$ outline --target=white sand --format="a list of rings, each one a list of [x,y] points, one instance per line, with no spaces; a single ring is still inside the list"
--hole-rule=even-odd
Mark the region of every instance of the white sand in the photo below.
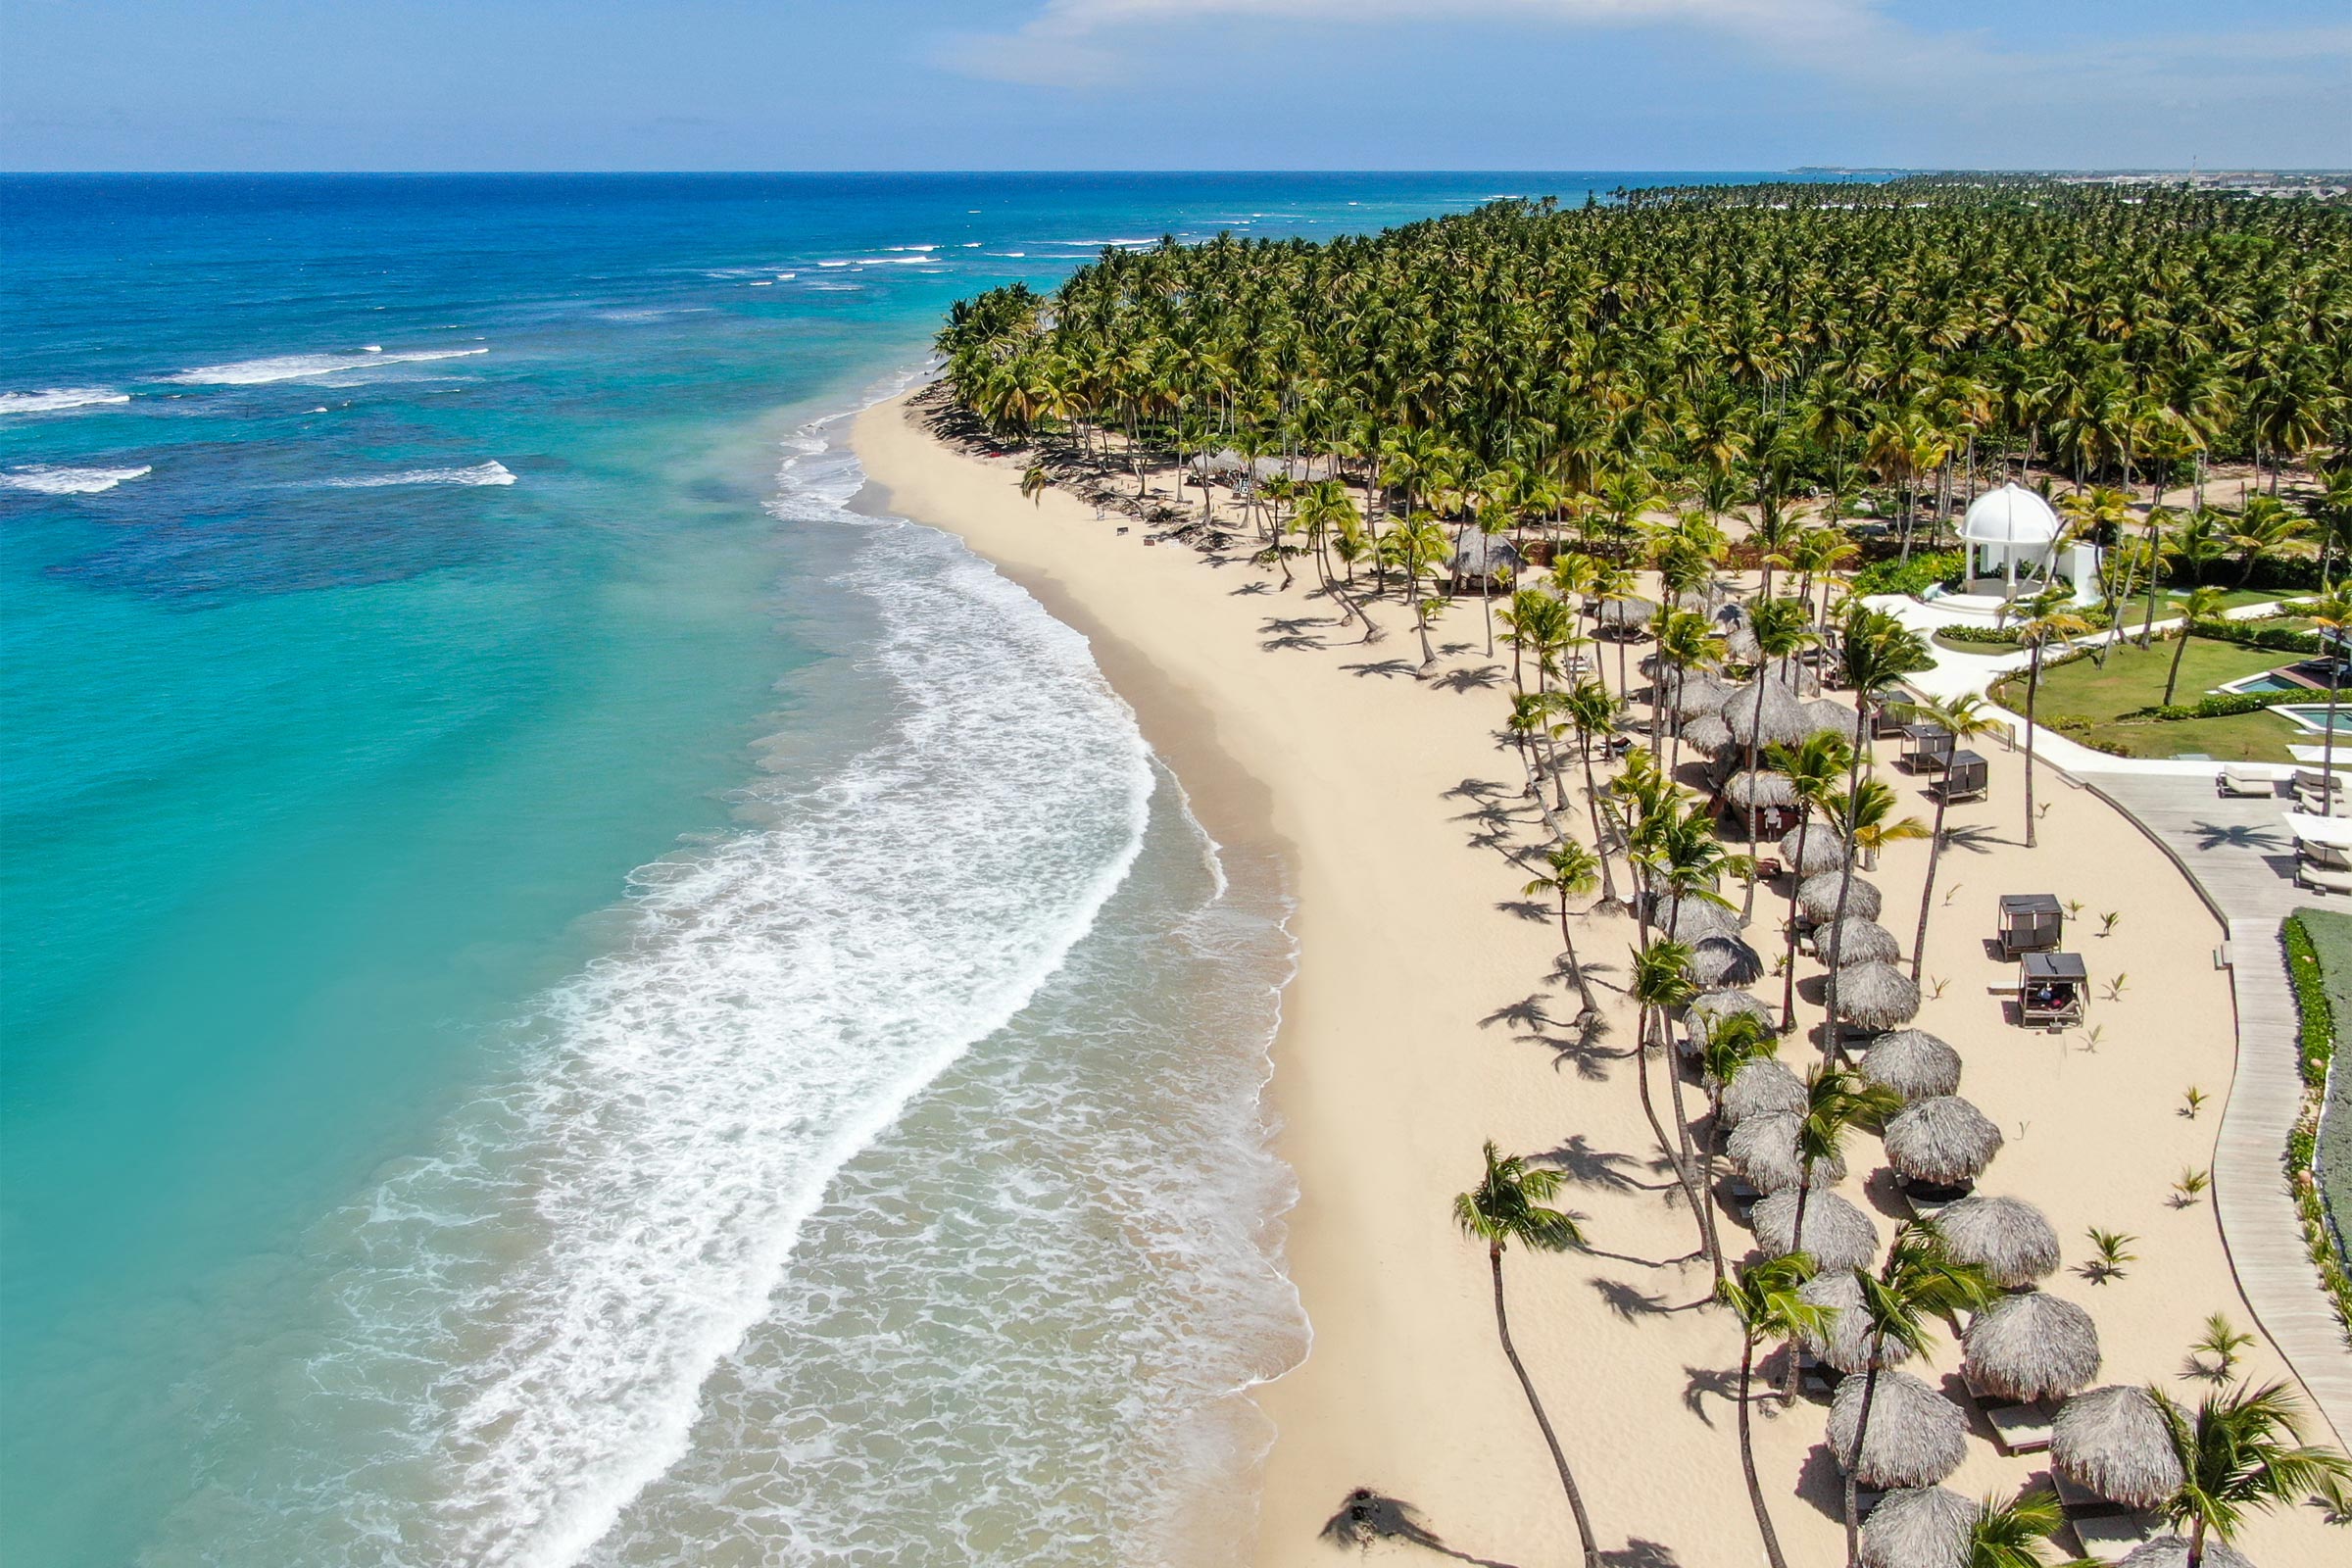
[[[1730,1391],[1740,1342],[1709,1294],[1692,1223],[1659,1165],[1626,1055],[1633,1008],[1609,991],[1611,1035],[1586,1054],[1567,1038],[1574,995],[1552,979],[1557,928],[1509,910],[1528,875],[1509,853],[1542,842],[1532,812],[1491,822],[1482,799],[1517,810],[1520,765],[1497,733],[1508,705],[1508,655],[1485,659],[1475,599],[1442,622],[1447,669],[1493,684],[1418,682],[1412,633],[1393,608],[1385,642],[1360,647],[1300,561],[1296,589],[1238,558],[1218,565],[1059,492],[1021,500],[1015,460],[961,457],[914,426],[902,399],[860,416],[855,447],[892,510],[955,532],[1094,640],[1100,659],[1220,839],[1274,842],[1292,869],[1301,954],[1276,1054],[1275,1097],[1302,1198],[1290,1222],[1289,1262],[1314,1328],[1311,1355],[1259,1396],[1281,1433],[1266,1467],[1258,1562],[1325,1565],[1337,1559],[1316,1532],[1358,1485],[1408,1500],[1452,1548],[1522,1565],[1575,1560],[1574,1532],[1548,1458],[1495,1340],[1484,1255],[1452,1229],[1448,1200],[1476,1178],[1482,1138],[1526,1153],[1562,1152],[1592,1252],[1507,1259],[1514,1333],[1567,1448],[1605,1546],[1643,1564],[1748,1565],[1764,1560],[1740,1472]],[[2167,1204],[2180,1170],[2208,1166],[2234,1048],[2229,986],[2212,956],[2222,932],[2170,862],[2107,806],[2044,772],[2042,849],[2019,848],[2021,760],[1992,747],[1992,803],[1954,808],[1952,824],[1984,830],[1945,852],[1926,968],[1935,997],[1917,1021],[1961,1050],[1963,1088],[2009,1136],[1982,1190],[2030,1198],[2051,1215],[2069,1261],[2048,1286],[2093,1311],[2106,1351],[2102,1382],[2161,1382],[2189,1399],[2205,1385],[2179,1379],[2185,1348],[2212,1310],[2254,1324],[2230,1275],[2210,1203]],[[2074,948],[2122,996],[2092,1004],[2096,1043],[2008,1027],[1986,985],[2014,974],[1984,953],[1997,894],[2047,891],[2087,906]],[[1792,1564],[1839,1560],[1836,1469],[1821,1443],[1824,1409],[1759,1410],[1758,1467]],[[2306,1508],[2256,1521],[2239,1544],[2263,1568],[2343,1561],[2348,1543]],[[1982,1423],[1954,1489],[2010,1494],[2047,1469],[2044,1457],[2002,1457]],[[1908,947],[1927,855],[1906,843],[1878,873],[1889,925]],[[2125,1279],[2097,1286],[2077,1275],[2090,1225],[2135,1234],[2138,1258]],[[1594,916],[1577,934],[1596,977],[1622,979],[1633,925]],[[1890,1213],[1876,1139],[1855,1135],[1845,1196]],[[1771,959],[1779,917],[1761,889],[1754,937]],[[2266,1342],[2245,1358],[2254,1377],[2284,1375]],[[1939,1335],[1930,1377],[1953,1374],[1960,1352]],[[2190,1084],[2213,1097],[2195,1121],[2179,1113]],[[1912,811],[1932,809],[1910,779],[1888,770]],[[1783,1053],[1801,1071],[1809,1050],[1800,1034]],[[2122,913],[2109,939],[2091,915]],[[1748,1237],[1726,1221],[1735,1256]]]

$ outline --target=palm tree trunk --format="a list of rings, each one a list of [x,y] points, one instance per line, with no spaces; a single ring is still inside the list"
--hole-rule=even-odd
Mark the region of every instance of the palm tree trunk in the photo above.
[[[1912,979],[1916,985],[1921,976],[1933,893],[1944,839],[1943,828],[1948,802],[1949,764],[1937,790],[1937,804],[1933,830],[1929,864],[1927,868],[1915,937]]]
[[[1802,1251],[1802,1237],[1811,1184],[1812,1162],[1809,1158],[1800,1158],[1800,1178],[1796,1188],[1796,1200],[1789,1252],[1793,1255]],[[1797,1396],[1801,1369],[1798,1347],[1791,1343],[1783,1389],[1783,1407],[1792,1406]]]
[[[1625,903],[1616,890],[1608,840],[1608,826],[1596,788],[1592,760],[1590,735],[1580,730],[1580,748],[1587,790],[1588,812],[1593,829],[1595,851],[1601,862],[1602,882],[1602,900],[1597,907],[1613,912],[1625,908]]]
[[[2037,639],[2034,645],[2030,668],[2026,723],[2026,735],[2024,800],[2026,818],[2026,848],[2033,849],[2036,843],[2036,826],[2034,805],[2034,717],[2038,681],[2041,666],[2042,645]]]
[[[2329,658],[2329,691],[2323,744],[2323,789],[2326,808],[2323,814],[2331,815],[2336,814],[2334,783],[2332,772],[2332,756],[2339,684],[2341,645],[2330,646],[2324,628],[2321,634],[2322,646]]]
[[[1822,1051],[1824,1063],[1834,1062],[1841,1034],[1838,1013],[1838,964],[1829,964],[1825,995],[1827,1008]],[[1844,856],[1838,901],[1831,925],[1833,933],[1841,925],[1846,915],[1857,847],[1847,834],[1840,834]],[[1861,750],[1857,745],[1849,764],[1848,820],[1850,825],[1853,806],[1858,801]],[[1863,729],[1867,733],[1869,722],[1866,711],[1863,715]]]
[[[1882,1342],[1874,1340],[1857,1424],[1853,1464],[1846,1467],[1843,1479],[1843,1513],[1846,1542],[1847,1568],[1859,1568],[1859,1539],[1858,1483],[1855,1471],[1863,1455],[1878,1375]]]
[[[1788,868],[1789,891],[1787,903],[1785,924],[1786,961],[1784,969],[1784,1005],[1780,1033],[1787,1034],[1794,1030],[1793,1004],[1795,984],[1797,897],[1802,878],[1801,870],[1805,847],[1809,837],[1812,808],[1808,803],[1801,802],[1795,860]]]
[[[2193,623],[2187,620],[2184,611],[2183,625],[2176,639],[2176,650],[2168,670],[2168,677],[2162,702],[2163,706],[2171,706],[2174,700],[2179,672],[2189,639],[2190,630]]]
[[[1559,917],[1565,953],[1573,981],[1579,992],[1583,1009],[1579,1018],[1595,1014],[1598,1010],[1574,947],[1567,903],[1567,891],[1563,887],[1558,900]]]
[[[1490,1244],[1490,1257],[1494,1309],[1501,1346],[1547,1445],[1577,1525],[1586,1568],[1600,1568],[1599,1551],[1589,1515],[1558,1440],[1512,1341],[1507,1322],[1502,1274],[1502,1248]]]
[[[1739,1428],[1742,1467],[1753,1509],[1771,1568],[1787,1568],[1761,1487],[1753,1454],[1750,1397],[1755,1338],[1751,1333],[1743,1336],[1743,1348],[1740,1378]]]

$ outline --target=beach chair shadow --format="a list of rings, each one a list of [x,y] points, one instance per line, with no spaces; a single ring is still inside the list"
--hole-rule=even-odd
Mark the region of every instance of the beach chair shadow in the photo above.
[[[1624,1547],[1603,1550],[1598,1554],[1600,1562],[1610,1568],[1681,1568],[1681,1561],[1672,1549],[1659,1543],[1632,1537]]]

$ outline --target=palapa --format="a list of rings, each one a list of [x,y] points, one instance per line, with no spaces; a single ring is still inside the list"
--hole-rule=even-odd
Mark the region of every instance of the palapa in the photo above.
[[[1799,886],[1797,898],[1799,908],[1816,923],[1840,918],[1839,902],[1842,866],[1834,864],[1831,869],[1806,876]],[[1876,920],[1883,909],[1883,897],[1875,885],[1856,875],[1846,893],[1842,918]],[[1816,827],[1815,835],[1835,839],[1835,830]]]
[[[1593,617],[1599,626],[1613,630],[1640,629],[1655,614],[1659,607],[1654,601],[1638,596],[1602,601],[1593,612]]]
[[[1918,1100],[1887,1120],[1882,1136],[1890,1166],[1905,1178],[1950,1187],[1976,1180],[2005,1142],[1999,1128],[1970,1102],[1949,1094]]]
[[[1893,1490],[1886,1494],[1863,1521],[1860,1530],[1859,1558],[1865,1568],[1970,1568],[1972,1536],[1981,1505],[1941,1486]]]
[[[1786,808],[1795,804],[1794,786],[1786,775],[1765,769],[1735,772],[1723,788],[1730,804],[1743,814],[1751,810]]]
[[[1687,1008],[1686,1015],[1694,1027],[1706,1029],[1722,1019],[1737,1015],[1750,1016],[1769,1023],[1773,1017],[1772,1006],[1749,991],[1731,988],[1706,992],[1693,1000]]]
[[[1810,722],[1799,700],[1778,681],[1763,682],[1760,726],[1759,719],[1758,687],[1753,683],[1734,688],[1719,710],[1737,743],[1743,748],[1753,743],[1759,750],[1776,743],[1796,745],[1810,732]]]
[[[1760,645],[1751,627],[1743,620],[1725,627],[1722,633],[1727,657],[1735,663],[1752,664],[1759,659],[1761,652]]]
[[[1820,1331],[1800,1336],[1805,1348],[1818,1359],[1844,1374],[1867,1372],[1873,1358],[1871,1330],[1863,1305],[1862,1289],[1855,1273],[1850,1269],[1817,1275],[1799,1288],[1798,1297],[1808,1304],[1827,1309],[1827,1318]],[[1881,1369],[1898,1365],[1913,1356],[1913,1350],[1891,1336],[1878,1348],[1876,1358]]]
[[[1845,858],[1842,843],[1835,828],[1817,817],[1787,832],[1780,841],[1780,855],[1784,864],[1800,877],[1809,879],[1825,873],[1834,873],[1841,870]]]
[[[1917,1012],[1921,1002],[1918,985],[1893,965],[1884,962],[1866,962],[1839,969],[1837,978],[1838,1012],[1843,1019],[1868,1030],[1889,1030],[1908,1022]]]
[[[1750,1117],[1802,1110],[1809,1102],[1804,1084],[1786,1066],[1768,1058],[1754,1058],[1740,1066],[1725,1088],[1720,1104],[1723,1126],[1734,1129]]]
[[[1742,1118],[1727,1140],[1727,1152],[1737,1169],[1761,1193],[1768,1195],[1794,1189],[1803,1175],[1796,1141],[1802,1118],[1793,1110],[1778,1110]],[[1812,1178],[1815,1186],[1828,1187],[1843,1179],[1845,1168],[1841,1156],[1816,1160]]]
[[[2077,1304],[2037,1290],[2005,1296],[1974,1317],[1964,1334],[1962,1370],[1979,1390],[2003,1398],[2025,1401],[2058,1397],[2077,1393],[2090,1384],[2100,1368],[2101,1356],[2096,1328],[2089,1314]]]
[[[1936,1216],[1936,1224],[1947,1252],[1957,1260],[1983,1268],[1998,1285],[2011,1289],[2027,1286],[2054,1272],[2062,1261],[2059,1242],[2047,1218],[2034,1205],[2016,1198],[1976,1195],[1954,1201]]]
[[[1727,699],[1732,688],[1710,678],[1696,675],[1686,675],[1679,690],[1673,693],[1674,710],[1686,725],[1682,733],[1687,743],[1690,742],[1691,724],[1708,715],[1719,715],[1722,704]],[[1728,740],[1728,725],[1725,732]]]
[[[1805,710],[1814,733],[1836,734],[1850,744],[1860,744],[1862,730],[1861,718],[1856,710],[1833,699],[1821,699],[1807,702]]]
[[[1957,1469],[1966,1456],[1968,1419],[1956,1403],[1919,1379],[1899,1371],[1882,1371],[1875,1378],[1849,1377],[1840,1383],[1833,1398],[1826,1434],[1834,1455],[1861,1484],[1876,1488],[1917,1488],[1936,1485]],[[1872,1393],[1867,1429],[1858,1453],[1855,1442],[1866,1389]]]
[[[2117,1568],[2186,1568],[2190,1560],[2190,1542],[2178,1536],[2166,1536],[2143,1543],[2118,1561]],[[2209,1534],[2204,1544],[2201,1558],[2202,1568],[2253,1568],[2251,1561],[2236,1549]]]
[[[1651,894],[1649,923],[1660,936],[1672,931],[1674,940],[1688,944],[1709,936],[1737,936],[1742,925],[1736,909],[1724,904],[1693,895],[1672,896]]]
[[[1813,1187],[1806,1195],[1802,1250],[1811,1255],[1823,1271],[1867,1267],[1876,1260],[1879,1245],[1878,1229],[1860,1209],[1840,1196]],[[1791,1189],[1760,1199],[1750,1213],[1754,1234],[1766,1251],[1776,1255],[1795,1250],[1796,1193]]]
[[[2058,1472],[2097,1495],[2135,1509],[2155,1508],[2183,1484],[2184,1474],[2160,1411],[2145,1388],[2130,1385],[2111,1385],[2072,1396],[2060,1408],[2052,1424],[2051,1458]]]
[[[1816,947],[1824,960],[1838,967],[1869,962],[1892,962],[1900,958],[1900,947],[1896,938],[1885,928],[1869,919],[1849,917],[1845,921],[1816,932]]]
[[[1717,712],[1706,712],[1694,717],[1687,715],[1678,733],[1687,748],[1712,756],[1720,756],[1736,748],[1729,726]]]
[[[1691,955],[1687,972],[1691,982],[1704,991],[1742,987],[1758,981],[1765,972],[1764,962],[1754,948],[1735,935],[1708,935],[1691,944]]]
[[[1957,1052],[1938,1038],[1922,1030],[1904,1029],[1880,1037],[1863,1056],[1859,1070],[1865,1079],[1893,1092],[1906,1102],[1952,1093],[1959,1084],[1962,1064]]]

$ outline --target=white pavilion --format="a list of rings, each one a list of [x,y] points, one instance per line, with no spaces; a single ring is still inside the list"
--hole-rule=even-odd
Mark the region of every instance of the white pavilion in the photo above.
[[[2064,525],[2047,502],[2037,493],[2010,481],[1978,497],[1968,508],[1960,535],[1969,559],[1962,595],[1995,597],[2004,605],[2020,597],[2036,595],[2061,582],[2070,587],[2076,604],[2094,602],[2099,596],[2100,548],[2087,542],[2060,545]]]

